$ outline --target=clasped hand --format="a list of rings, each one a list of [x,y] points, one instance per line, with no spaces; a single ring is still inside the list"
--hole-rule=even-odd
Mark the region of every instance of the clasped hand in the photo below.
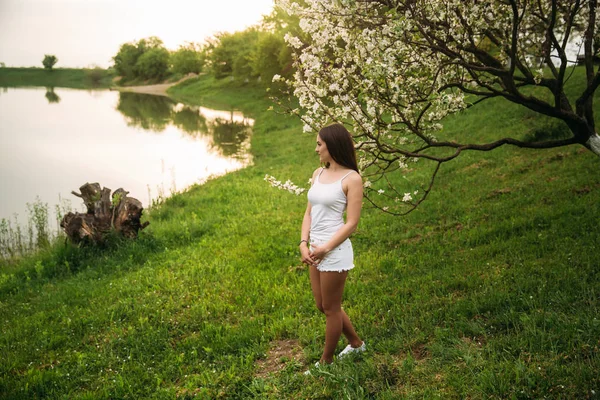
[[[308,265],[316,266],[319,264],[329,251],[324,245],[319,245],[317,246],[311,246],[312,252],[308,248],[303,246],[301,249],[301,258],[302,262]]]

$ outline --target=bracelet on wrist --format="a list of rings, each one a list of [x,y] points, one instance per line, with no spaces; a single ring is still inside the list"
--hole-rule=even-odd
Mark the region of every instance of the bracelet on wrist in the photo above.
[[[304,242],[308,244],[309,243],[308,240],[302,239],[298,244],[299,246]]]

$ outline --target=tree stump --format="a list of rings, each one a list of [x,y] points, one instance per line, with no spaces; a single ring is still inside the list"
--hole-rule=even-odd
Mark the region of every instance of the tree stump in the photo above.
[[[117,189],[111,197],[111,189],[101,187],[99,183],[87,183],[79,188],[81,193],[71,192],[76,196],[82,198],[87,209],[87,214],[68,212],[63,218],[60,225],[72,242],[77,243],[84,241],[91,241],[95,243],[102,243],[106,235],[112,230],[119,233],[128,238],[135,238],[140,230],[145,228],[150,222],[140,223],[143,209],[141,202],[135,198],[127,197],[128,192],[121,188]]]

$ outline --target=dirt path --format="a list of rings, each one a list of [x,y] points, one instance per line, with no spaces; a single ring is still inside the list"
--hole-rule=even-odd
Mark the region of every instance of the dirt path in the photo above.
[[[115,86],[114,89],[124,92],[131,92],[147,94],[155,95],[168,96],[167,91],[168,88],[186,80],[198,76],[197,74],[191,73],[175,82],[162,84],[149,85],[133,86],[122,86],[124,87]]]

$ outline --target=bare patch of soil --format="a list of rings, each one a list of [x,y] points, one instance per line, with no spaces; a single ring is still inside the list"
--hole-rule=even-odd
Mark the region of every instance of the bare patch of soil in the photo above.
[[[409,350],[405,351],[405,350],[401,351],[396,355],[393,356],[395,364],[399,365],[410,356],[417,364],[425,362],[429,359],[429,353],[426,347],[426,343],[418,342],[410,346]]]
[[[580,188],[575,188],[574,187],[573,192],[578,195],[583,195],[588,193],[592,190],[589,185],[588,187],[587,185]]]
[[[302,348],[297,340],[287,339],[289,340],[280,340],[272,342],[269,350],[265,359],[259,360],[257,362],[257,371],[256,376],[260,378],[264,378],[271,374],[277,373],[283,369],[291,361],[298,363],[303,363],[303,353]]]
[[[411,353],[413,357],[416,361],[420,361],[424,359],[428,356],[428,352],[425,346],[425,344],[421,343],[417,343],[411,347]]]
[[[478,162],[465,167],[462,170],[463,172],[475,169],[479,169],[488,165],[490,162],[486,160],[482,160]]]
[[[490,198],[495,198],[503,195],[512,193],[512,189],[510,188],[501,188],[503,189],[499,189],[495,190],[488,195],[487,197]]]

